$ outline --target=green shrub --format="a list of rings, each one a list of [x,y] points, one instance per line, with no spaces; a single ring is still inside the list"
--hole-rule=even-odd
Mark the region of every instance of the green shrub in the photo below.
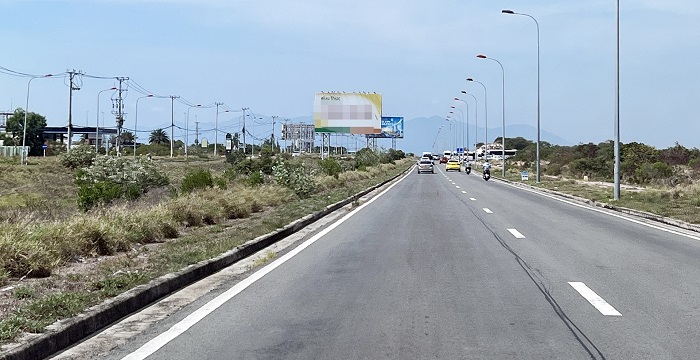
[[[118,184],[133,184],[139,187],[142,193],[151,187],[165,186],[169,184],[169,180],[157,167],[153,162],[142,158],[135,159],[128,157],[98,156],[90,167],[80,170],[76,174],[76,183],[80,184],[85,183],[92,183],[106,180]]]
[[[339,161],[334,158],[327,158],[319,161],[318,165],[321,170],[324,174],[338,178],[339,174],[343,172],[343,169]]]
[[[248,157],[241,151],[231,151],[231,153],[227,155],[226,160],[229,163],[235,167],[238,164],[246,159]]]
[[[380,162],[379,156],[375,152],[368,148],[364,148],[357,151],[355,158],[355,169],[360,169],[364,167],[365,168],[378,165]]]
[[[301,198],[307,197],[316,190],[316,185],[313,177],[315,174],[311,171],[307,172],[302,164],[294,164],[287,162],[279,161],[273,168],[273,174],[278,184],[282,185],[292,190],[295,194]]]
[[[85,144],[82,144],[72,149],[69,153],[64,153],[59,155],[59,160],[62,165],[67,168],[74,169],[82,168],[91,166],[94,162],[96,158],[96,154],[94,149],[90,146]]]
[[[253,186],[258,186],[264,184],[264,179],[263,175],[261,171],[257,172],[255,172],[250,174],[247,181],[248,185]]]
[[[115,200],[120,198],[125,194],[126,190],[124,185],[118,184],[108,180],[104,180],[93,183],[80,183],[78,190],[78,204],[81,210],[86,211],[99,204],[107,204]]]
[[[209,187],[213,187],[214,183],[212,175],[210,171],[206,169],[199,169],[188,172],[185,176],[182,181],[180,189],[184,193],[189,193],[197,189],[204,189]]]
[[[217,187],[222,190],[226,190],[228,187],[228,181],[224,178],[222,177],[218,177],[214,179],[214,182]]]

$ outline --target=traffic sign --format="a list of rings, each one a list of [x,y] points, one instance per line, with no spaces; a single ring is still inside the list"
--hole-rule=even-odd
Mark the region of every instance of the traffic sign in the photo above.
[[[529,175],[527,171],[522,171],[521,178],[522,181],[526,181],[529,180]]]
[[[48,144],[43,144],[42,147],[42,149],[46,150],[48,146],[46,145]]]

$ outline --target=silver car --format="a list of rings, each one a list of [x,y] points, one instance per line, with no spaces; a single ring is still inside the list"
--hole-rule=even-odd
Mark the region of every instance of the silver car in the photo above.
[[[417,165],[417,171],[420,175],[421,172],[429,172],[435,174],[434,167],[432,160],[427,159],[423,158],[425,159],[421,159]]]

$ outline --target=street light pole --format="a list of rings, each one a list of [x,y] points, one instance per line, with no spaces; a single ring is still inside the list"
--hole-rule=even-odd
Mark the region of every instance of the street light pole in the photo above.
[[[474,99],[475,103],[475,144],[474,142],[475,148],[475,156],[474,160],[476,160],[476,144],[478,141],[478,130],[477,126],[478,118],[478,102],[475,96],[465,91],[461,91],[462,94],[468,95],[472,97]]]
[[[618,201],[620,198],[620,31],[619,0],[617,0],[616,3],[616,79],[615,102],[615,116],[614,135],[615,139],[614,148],[615,155],[614,172],[614,200]]]
[[[215,102],[216,108],[215,127],[215,136],[214,153],[215,157],[218,157],[217,147],[218,139],[218,114],[219,116],[218,107],[224,103],[222,102]],[[228,113],[228,110],[224,111]]]
[[[467,110],[467,118],[466,116],[467,121],[465,123],[465,118],[463,110],[455,106],[451,106],[451,109],[455,109],[460,111],[461,116],[460,117],[460,121],[462,125],[463,125],[466,132],[468,134],[468,109]],[[466,137],[466,141],[465,138],[465,133],[464,131],[460,131],[461,141],[462,145],[467,144],[467,151],[468,149],[468,135]]]
[[[460,101],[463,102],[466,106],[466,122],[465,126],[466,132],[466,142],[465,140],[466,146],[466,156],[468,159],[469,145],[469,108],[468,103],[464,100],[463,100],[456,97],[454,98],[456,101]],[[451,106],[455,109],[457,107]]]
[[[20,161],[21,165],[25,165],[27,163],[28,153],[26,150],[26,141],[27,123],[28,109],[30,89],[30,85],[32,80],[36,78],[43,77],[51,77],[53,74],[48,74],[43,76],[35,76],[30,78],[28,82],[27,89],[27,96],[25,110],[24,118],[23,133],[22,148],[21,157]]]
[[[504,68],[500,61],[496,59],[486,56],[482,54],[477,55],[478,58],[487,59],[494,61],[499,64],[502,70],[502,176],[505,177],[506,175],[506,168],[505,143],[506,139],[505,118],[505,73]]]
[[[153,94],[148,94],[148,95],[137,98],[136,102],[135,113],[135,121],[133,145],[133,154],[135,160],[136,158],[136,138],[138,118],[138,101],[141,99],[146,98],[153,97]]]
[[[536,25],[537,35],[537,131],[536,154],[536,183],[540,183],[540,137],[541,133],[540,128],[540,29],[538,21],[532,16],[524,13],[517,13],[511,10],[502,10],[502,13],[507,14],[519,15],[528,17],[534,21]]]
[[[484,91],[485,104],[484,108],[485,118],[485,149],[488,149],[488,115],[487,96],[487,92],[486,88],[484,84],[471,78],[467,78],[466,80],[471,82],[475,82],[480,84],[483,87]]]
[[[105,91],[116,90],[116,87],[112,87],[109,89],[102,90],[98,92],[97,103],[97,116],[96,137],[96,146],[95,144],[96,153],[98,153],[99,145],[99,130],[100,110],[100,103],[99,98],[100,100],[100,94]]]

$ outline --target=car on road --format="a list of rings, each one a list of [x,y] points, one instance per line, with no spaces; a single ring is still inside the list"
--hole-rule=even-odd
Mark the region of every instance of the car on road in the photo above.
[[[444,156],[442,156],[439,161],[440,164],[446,163],[448,162],[448,158]]]
[[[417,166],[417,170],[418,174],[425,172],[435,173],[434,168],[433,161],[426,158],[422,158],[419,162]]]
[[[454,170],[461,172],[461,168],[459,160],[455,159],[451,159],[447,161],[445,170],[447,171]]]

